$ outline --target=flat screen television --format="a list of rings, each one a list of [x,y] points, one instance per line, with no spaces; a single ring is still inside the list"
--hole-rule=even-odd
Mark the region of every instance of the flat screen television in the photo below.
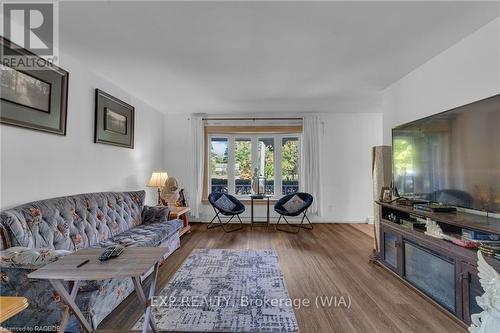
[[[393,128],[392,135],[393,159],[393,183],[401,196],[478,210],[500,213],[500,94],[492,97],[469,104]]]

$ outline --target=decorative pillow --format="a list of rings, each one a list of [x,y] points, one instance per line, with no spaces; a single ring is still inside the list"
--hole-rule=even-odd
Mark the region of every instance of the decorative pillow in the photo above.
[[[146,224],[149,223],[167,222],[170,210],[168,206],[144,206],[142,213],[142,222]]]
[[[0,251],[0,262],[2,267],[12,267],[32,269],[36,269],[42,267],[47,264],[57,260],[58,258],[72,253],[71,251],[63,250],[44,249],[40,249],[21,247],[12,247],[5,250]]]
[[[302,209],[304,207],[305,203],[298,195],[295,195],[289,199],[283,206],[287,212],[292,214],[296,213]]]
[[[225,195],[221,195],[221,197],[215,202],[215,206],[221,210],[226,211],[232,211],[236,205]]]

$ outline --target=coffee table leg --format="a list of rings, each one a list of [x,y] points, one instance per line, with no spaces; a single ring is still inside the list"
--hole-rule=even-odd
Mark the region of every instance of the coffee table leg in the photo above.
[[[75,315],[78,320],[86,331],[90,333],[92,330],[90,323],[86,319],[76,304],[75,300],[78,290],[78,281],[75,281],[73,288],[70,295],[62,283],[62,280],[50,279],[50,282],[54,288],[59,294],[69,307],[70,309]],[[60,329],[64,332],[64,327]]]
[[[156,324],[155,324],[154,320],[151,316],[151,300],[155,293],[158,270],[159,263],[155,263],[154,270],[152,274],[153,279],[151,283],[148,298],[147,300],[140,280],[140,276],[134,277],[132,278],[134,283],[135,289],[138,297],[140,301],[143,305],[145,309],[144,312],[144,323],[142,332],[145,333],[148,331],[148,326],[151,326],[152,332],[157,332]]]
[[[64,333],[65,328],[69,319],[71,313],[69,312],[71,311],[68,305],[67,305],[63,313],[62,318],[59,324],[59,326],[57,332],[60,333]],[[76,299],[76,296],[78,292],[78,285],[79,281],[71,281],[73,282],[73,286],[71,290],[70,297],[71,295],[72,299]]]

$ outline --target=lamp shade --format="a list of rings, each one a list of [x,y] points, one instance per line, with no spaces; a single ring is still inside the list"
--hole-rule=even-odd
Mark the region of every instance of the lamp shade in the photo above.
[[[149,181],[147,185],[147,187],[159,187],[157,188],[163,187],[163,186],[165,182],[168,178],[168,176],[167,172],[163,171],[156,171],[158,172],[153,172]]]

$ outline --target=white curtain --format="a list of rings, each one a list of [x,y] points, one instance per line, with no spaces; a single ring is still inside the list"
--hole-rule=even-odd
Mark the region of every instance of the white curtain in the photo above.
[[[379,199],[381,193],[382,187],[390,186],[392,181],[392,146],[376,146],[372,148],[372,167],[373,189],[373,195],[374,201]],[[380,242],[379,235],[381,212],[380,206],[374,202],[374,243],[375,249],[377,253],[380,251]]]
[[[192,160],[192,177],[189,200],[189,205],[191,208],[191,213],[195,218],[199,218],[202,204],[203,184],[204,174],[203,176],[204,168],[204,129],[202,116],[198,114],[194,114],[190,116],[191,134],[193,151]]]
[[[308,115],[303,118],[303,133],[301,142],[301,177],[300,181],[301,187],[301,191],[309,193],[314,197],[313,204],[308,212],[322,217],[322,186],[321,171],[322,149],[323,129],[321,121],[318,115]]]

